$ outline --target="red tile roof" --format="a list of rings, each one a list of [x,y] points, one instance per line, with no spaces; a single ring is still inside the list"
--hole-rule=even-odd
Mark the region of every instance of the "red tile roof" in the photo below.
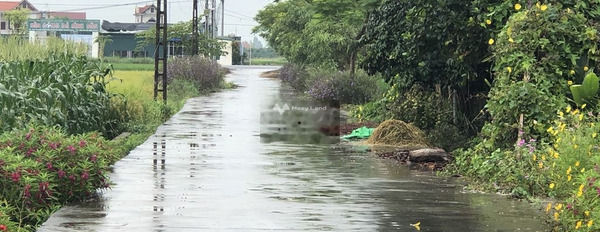
[[[0,11],[7,11],[15,9],[21,2],[19,1],[0,1]]]
[[[32,11],[37,11],[37,10],[29,1],[25,0],[21,1],[0,1],[0,11],[7,11],[12,10],[16,8],[21,4],[25,5]]]
[[[86,12],[50,12],[47,14],[53,18],[65,18],[73,20],[85,20],[86,18]]]
[[[138,14],[143,13],[151,7],[155,5],[152,4],[151,5],[147,5],[142,7],[138,7],[136,8],[136,12],[134,13]]]

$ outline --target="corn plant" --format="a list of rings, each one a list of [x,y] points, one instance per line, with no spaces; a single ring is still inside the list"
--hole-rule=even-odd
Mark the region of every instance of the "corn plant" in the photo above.
[[[0,64],[0,131],[7,131],[13,128],[22,128],[29,123],[54,126],[60,126],[73,135],[91,131],[100,131],[106,136],[111,137],[118,132],[119,125],[128,120],[126,112],[120,112],[113,102],[126,105],[126,101],[113,101],[117,96],[106,91],[107,77],[111,73],[111,69],[101,69],[97,63],[89,61],[87,57],[75,55],[68,53],[51,53],[45,60],[35,59],[29,59],[21,61],[13,61]]]

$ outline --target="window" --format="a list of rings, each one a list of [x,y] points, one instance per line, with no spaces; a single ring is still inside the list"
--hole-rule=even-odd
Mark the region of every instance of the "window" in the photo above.
[[[155,11],[154,7],[151,7],[150,9],[151,13],[154,13]]]
[[[6,26],[6,22],[0,22],[0,30],[6,30],[7,29]]]

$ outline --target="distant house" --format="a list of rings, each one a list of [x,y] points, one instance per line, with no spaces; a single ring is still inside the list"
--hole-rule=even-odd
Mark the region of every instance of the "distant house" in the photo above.
[[[18,9],[22,8],[26,8],[30,10],[31,10],[32,14],[31,13],[30,18],[35,19],[40,17],[34,12],[38,12],[38,11],[29,1],[25,0],[21,1],[0,1],[0,35],[5,35],[12,34],[12,30],[16,28],[11,28],[11,24],[8,20],[3,17],[4,12]]]
[[[14,28],[11,28],[10,22],[3,17],[4,12],[18,9],[23,8],[28,8],[31,12],[29,16],[30,19],[50,19],[55,18],[60,19],[83,20],[87,19],[86,12],[69,12],[47,11],[40,11],[27,0],[23,0],[21,1],[0,1],[0,35],[7,35],[12,34]]]
[[[102,35],[110,37],[110,42],[105,44],[103,54],[106,56],[110,56],[130,58],[137,57],[154,57],[154,53],[156,48],[153,44],[142,48],[138,47],[138,43],[140,40],[135,36],[139,33],[150,29],[156,25],[153,23],[123,23],[104,21],[102,23]]]
[[[87,16],[86,12],[61,12],[51,11],[49,12],[41,12],[39,13],[43,16],[40,18],[57,19],[62,19],[79,20],[83,20],[87,19]]]
[[[149,5],[148,5],[141,7],[136,7],[135,9],[135,13],[134,15],[136,20],[134,21],[137,23],[151,23],[156,22],[157,10],[156,6],[153,4]]]

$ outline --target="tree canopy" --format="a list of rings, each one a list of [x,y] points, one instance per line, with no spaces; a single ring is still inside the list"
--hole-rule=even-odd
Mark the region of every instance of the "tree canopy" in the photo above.
[[[292,62],[304,65],[308,64],[320,66],[332,66],[338,69],[350,69],[352,54],[356,51],[358,42],[357,37],[361,30],[363,22],[369,11],[380,4],[381,0],[340,0],[336,1],[314,0],[291,0],[287,1],[276,1],[259,12],[255,18],[259,25],[252,30],[257,33],[268,41],[269,45],[275,49],[278,53]]]
[[[184,54],[192,54],[193,43],[192,36],[192,21],[182,22],[169,26],[168,31],[168,39],[180,39],[184,50]],[[212,56],[219,56],[223,54],[222,49],[224,44],[215,39],[207,37],[206,35],[200,33],[198,39],[199,40],[198,47],[199,54],[201,54],[209,57]],[[156,30],[153,26],[151,29],[138,34],[137,33],[137,37],[143,39],[139,42],[138,46],[142,47],[155,43],[156,34]]]

